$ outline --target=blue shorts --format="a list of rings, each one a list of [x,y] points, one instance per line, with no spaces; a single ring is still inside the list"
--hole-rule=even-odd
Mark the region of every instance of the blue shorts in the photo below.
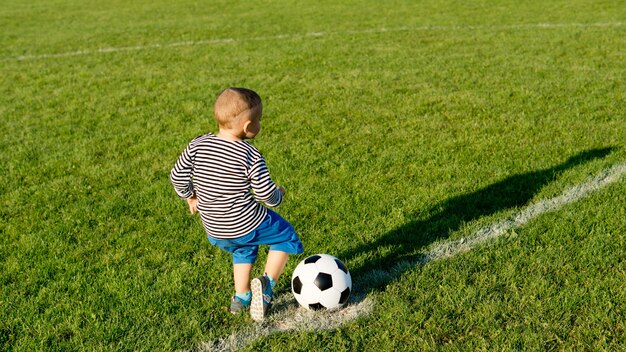
[[[292,225],[275,212],[268,209],[266,217],[258,227],[249,233],[243,236],[231,239],[218,239],[208,236],[210,243],[225,251],[232,253],[233,261],[234,264],[251,264],[255,262],[257,258],[259,245],[270,245],[270,250],[281,251],[290,254],[299,254],[303,252],[303,246]]]

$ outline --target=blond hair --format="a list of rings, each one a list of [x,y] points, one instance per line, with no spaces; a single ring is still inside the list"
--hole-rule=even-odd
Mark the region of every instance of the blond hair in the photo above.
[[[214,105],[214,116],[220,128],[221,127],[230,128],[237,119],[244,115],[244,112],[251,110],[261,105],[261,97],[255,92],[247,88],[231,87],[223,90],[219,94]]]

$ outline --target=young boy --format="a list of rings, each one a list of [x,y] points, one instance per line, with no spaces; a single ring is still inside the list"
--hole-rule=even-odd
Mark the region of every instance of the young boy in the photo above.
[[[282,202],[285,189],[272,181],[263,157],[255,147],[243,140],[255,138],[261,128],[262,103],[258,94],[246,88],[228,88],[219,93],[214,106],[214,115],[220,131],[216,134],[207,133],[192,140],[182,153],[170,173],[170,179],[178,195],[187,201],[191,213],[199,213],[210,243],[232,254],[235,294],[232,299],[230,310],[234,314],[250,307],[251,318],[262,322],[272,302],[272,290],[283,270],[290,254],[299,254],[303,252],[303,246],[293,227],[278,214],[262,205],[260,201],[270,207],[278,206]],[[252,268],[258,254],[260,244],[270,245],[264,275],[250,281]]]

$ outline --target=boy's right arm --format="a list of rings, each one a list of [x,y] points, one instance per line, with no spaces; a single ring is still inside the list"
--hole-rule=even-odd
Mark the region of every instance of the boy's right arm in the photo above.
[[[193,184],[192,181],[193,159],[193,152],[189,144],[182,153],[175,164],[170,173],[170,180],[175,190],[179,197],[186,199],[194,196]]]
[[[197,208],[198,200],[197,196],[194,193],[194,195],[186,199],[187,203],[188,203],[190,212],[191,214],[195,214],[197,212]]]

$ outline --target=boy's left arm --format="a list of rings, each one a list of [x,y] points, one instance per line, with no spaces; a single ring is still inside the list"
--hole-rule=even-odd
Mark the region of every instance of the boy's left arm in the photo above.
[[[283,200],[283,195],[285,191],[282,186],[278,186],[272,181],[264,159],[261,156],[253,165],[250,171],[249,177],[254,194],[255,200],[262,202],[271,207],[275,207],[281,204]]]

